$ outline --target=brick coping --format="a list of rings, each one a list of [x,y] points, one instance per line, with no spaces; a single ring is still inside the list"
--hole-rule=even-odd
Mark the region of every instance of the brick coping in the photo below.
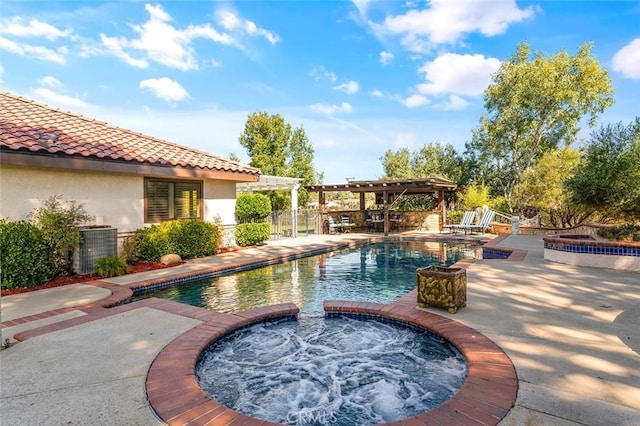
[[[389,424],[410,426],[430,424],[494,425],[500,422],[515,404],[518,388],[518,381],[515,369],[510,359],[494,342],[475,330],[456,321],[415,307],[415,296],[409,299],[410,294],[389,305],[384,305],[366,302],[324,301],[325,313],[347,313],[392,319],[428,330],[445,339],[458,348],[467,361],[467,376],[461,388],[455,395],[440,406],[419,415]],[[237,314],[223,314],[210,311],[204,323],[178,337],[161,351],[151,365],[146,380],[146,390],[149,403],[158,416],[169,425],[273,425],[273,423],[247,416],[223,405],[206,394],[199,385],[195,373],[195,367],[203,351],[215,341],[236,330],[253,324],[297,314],[299,310],[294,304],[283,304],[254,309]],[[184,316],[182,305],[172,302],[165,302],[162,309]]]

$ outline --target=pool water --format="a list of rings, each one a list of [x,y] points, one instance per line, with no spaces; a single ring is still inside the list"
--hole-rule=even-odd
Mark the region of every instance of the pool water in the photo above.
[[[452,346],[427,332],[369,319],[342,317],[323,317],[317,314],[308,316],[302,315],[297,320],[255,325],[217,341],[204,352],[196,367],[198,381],[205,392],[224,405],[244,414],[277,423],[315,425],[368,425],[401,420],[421,413],[440,405],[456,393],[466,378],[466,362],[460,353]]]
[[[377,243],[353,249],[327,253],[233,274],[181,285],[141,295],[135,298],[158,297],[226,313],[233,313],[257,307],[282,303],[294,303],[304,312],[323,312],[323,300],[336,300],[363,301],[389,304],[416,287],[416,269],[434,264],[450,265],[464,258],[481,257],[480,245],[472,243],[421,242]]]

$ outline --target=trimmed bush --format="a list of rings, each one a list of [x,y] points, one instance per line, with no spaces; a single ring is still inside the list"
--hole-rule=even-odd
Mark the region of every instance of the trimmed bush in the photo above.
[[[241,246],[261,245],[269,238],[271,230],[270,223],[261,222],[259,223],[244,223],[236,225],[235,235],[236,243]]]
[[[110,256],[98,259],[97,259],[94,264],[95,273],[100,276],[107,278],[124,275],[127,271],[128,267],[124,256]]]
[[[175,220],[166,222],[136,231],[135,238],[136,252],[143,261],[158,261],[164,254],[177,254],[183,259],[190,259],[204,257],[212,255],[218,251],[220,229],[216,225],[198,220]]]
[[[33,225],[24,221],[14,222],[7,222],[3,220],[0,223],[0,253],[1,287],[8,289],[32,287],[49,281],[53,276],[54,272],[50,262],[51,252],[43,237],[41,231]]]
[[[262,222],[271,212],[271,206],[269,198],[265,195],[261,194],[240,194],[237,198],[235,211],[237,218],[240,223]]]

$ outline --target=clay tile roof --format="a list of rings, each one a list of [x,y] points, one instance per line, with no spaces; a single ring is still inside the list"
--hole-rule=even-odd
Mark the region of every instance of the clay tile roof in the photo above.
[[[259,176],[260,170],[243,164],[157,138],[114,126],[107,123],[57,109],[10,93],[0,92],[0,149],[14,151],[55,154],[63,153],[68,156],[92,158],[158,165],[167,165],[198,169],[254,175]]]

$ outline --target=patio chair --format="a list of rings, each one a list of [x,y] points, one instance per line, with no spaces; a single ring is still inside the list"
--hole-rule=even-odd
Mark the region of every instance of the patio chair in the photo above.
[[[448,229],[452,232],[457,232],[458,229],[462,229],[465,230],[468,226],[472,225],[473,220],[475,216],[475,211],[466,211],[461,219],[460,223],[456,224],[447,224],[443,225],[443,229]]]
[[[371,214],[367,213],[365,215],[365,222],[367,225],[367,229],[370,230],[374,228],[373,218]]]
[[[335,221],[331,215],[327,216],[327,219],[329,234],[335,234],[337,230],[338,231],[342,231],[342,224],[340,223],[335,222]]]
[[[490,227],[492,223],[495,216],[495,211],[491,210],[486,210],[483,214],[478,224],[471,224],[464,228],[466,233],[468,229],[472,234],[474,230],[483,233]]]
[[[342,230],[342,232],[346,233],[350,233],[351,229],[354,225],[355,224],[350,221],[350,217],[346,215],[341,215],[340,219],[340,223]]]
[[[395,214],[391,216],[389,220],[392,228],[395,227],[398,232],[400,229],[400,224],[402,220],[401,215],[399,214]]]

